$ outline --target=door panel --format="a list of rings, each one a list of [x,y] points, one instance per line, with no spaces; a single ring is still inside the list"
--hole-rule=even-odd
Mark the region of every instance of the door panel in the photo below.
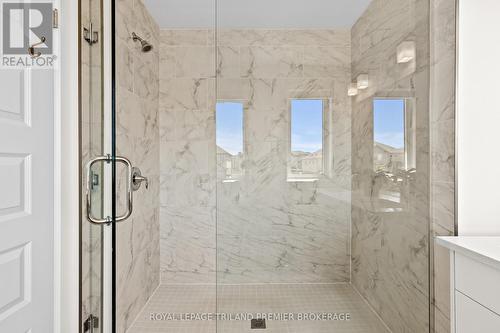
[[[54,290],[54,245],[54,200],[54,164],[54,113],[54,77],[52,69],[0,69],[0,332],[26,332],[31,329],[43,332],[53,332]]]

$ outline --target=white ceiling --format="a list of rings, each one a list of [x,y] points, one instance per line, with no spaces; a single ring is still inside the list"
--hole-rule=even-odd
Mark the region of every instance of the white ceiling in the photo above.
[[[219,27],[228,28],[332,28],[351,27],[367,7],[371,0],[217,0],[218,16]],[[215,0],[143,0],[161,28],[205,28],[214,26],[215,18]]]

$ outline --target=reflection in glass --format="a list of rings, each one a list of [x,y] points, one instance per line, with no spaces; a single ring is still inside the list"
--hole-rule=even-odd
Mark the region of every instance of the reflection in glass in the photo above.
[[[381,171],[394,172],[406,168],[405,163],[405,103],[404,99],[375,99],[374,104],[374,171]]]
[[[216,132],[217,154],[217,159],[218,169],[220,173],[219,178],[227,182],[234,181],[241,177],[242,173],[241,165],[243,158],[243,104],[236,102],[218,102],[216,105]]]
[[[415,142],[415,133],[411,99],[401,98],[388,98],[384,99],[375,99],[373,103],[373,125],[374,133],[373,166],[375,174],[374,191],[380,200],[379,205],[385,209],[389,208],[399,210],[404,209],[408,203],[408,191],[411,183],[415,176],[415,150],[414,146]]]
[[[289,178],[300,179],[308,179],[315,178],[323,172],[323,100],[312,100],[314,99],[300,100],[296,99],[291,101],[291,143],[289,170]]]

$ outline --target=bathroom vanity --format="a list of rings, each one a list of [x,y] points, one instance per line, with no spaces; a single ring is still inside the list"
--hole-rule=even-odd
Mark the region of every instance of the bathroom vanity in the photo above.
[[[469,333],[480,332],[484,333],[495,332],[500,332],[500,237],[470,237],[461,236],[457,237],[438,237],[435,242],[442,246],[448,248],[450,252],[451,300],[451,333]]]

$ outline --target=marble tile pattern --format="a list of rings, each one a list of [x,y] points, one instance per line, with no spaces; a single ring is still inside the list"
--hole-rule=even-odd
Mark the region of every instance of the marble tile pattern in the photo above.
[[[217,271],[217,283],[290,283],[345,282],[349,280],[350,171],[350,102],[345,94],[350,80],[350,30],[219,30],[216,47],[212,30],[162,30],[160,63],[161,203],[161,267],[163,283],[215,283]],[[291,98],[317,98],[329,103],[328,116],[334,119],[325,125],[324,140],[331,140],[328,169],[317,182],[287,182],[287,167],[290,119],[289,102]],[[215,100],[241,102],[244,106],[244,176],[236,183],[225,183],[217,175],[215,136]]]
[[[160,169],[161,178],[160,199],[160,217],[161,277],[162,283],[215,283],[216,240],[215,215],[216,206],[215,189],[215,116],[214,111],[215,85],[215,61],[214,34],[208,30],[161,30],[160,35]]]
[[[117,2],[116,29],[116,80],[117,84],[116,137],[117,155],[129,158],[132,164],[140,168],[143,174],[149,178],[149,190],[143,185],[134,195],[134,208],[132,216],[126,221],[117,225],[116,235],[117,271],[117,332],[126,332],[159,283],[160,252],[159,235],[159,192],[160,184],[159,159],[159,28],[146,9],[142,0],[121,0]],[[117,165],[117,209],[119,215],[124,212],[127,179],[123,165]],[[141,52],[140,43],[131,41],[132,31],[148,40],[153,46],[153,51],[146,53]]]
[[[429,116],[429,2],[415,0],[373,0],[352,29],[352,79],[363,73],[369,74],[369,87],[358,94],[352,101],[352,284],[370,304],[393,332],[429,332],[429,320],[429,256],[430,195]],[[409,181],[400,183],[399,192],[406,195],[407,201],[402,207],[393,207],[378,196],[376,187],[379,180],[373,170],[373,97],[398,97],[412,101],[416,115],[416,172],[408,175]],[[397,45],[406,40],[416,41],[416,58],[408,63],[398,64],[396,60]]]
[[[350,313],[351,319],[347,321],[277,320],[266,320],[267,327],[265,332],[278,333],[328,333],[332,332],[355,333],[384,333],[389,332],[385,326],[354,289],[347,282],[337,284],[274,284],[252,285],[224,285],[217,288],[213,285],[161,285],[146,306],[128,333],[151,333],[155,332],[172,333],[215,333],[254,332],[250,327],[250,322],[246,320],[221,320],[217,321],[191,320],[182,321],[162,320],[151,320],[151,314],[212,313],[215,305],[215,295],[217,291],[219,307],[218,313],[233,314],[284,313]]]
[[[454,199],[455,195],[455,149],[454,145],[455,129],[455,86],[456,54],[456,0],[432,0],[431,5],[431,65],[430,69],[431,77],[430,111],[431,187],[431,223],[433,236],[454,236],[455,205]],[[449,251],[439,246],[432,246],[433,253],[432,257],[434,270],[433,289],[434,329],[436,333],[450,333],[450,300]]]

